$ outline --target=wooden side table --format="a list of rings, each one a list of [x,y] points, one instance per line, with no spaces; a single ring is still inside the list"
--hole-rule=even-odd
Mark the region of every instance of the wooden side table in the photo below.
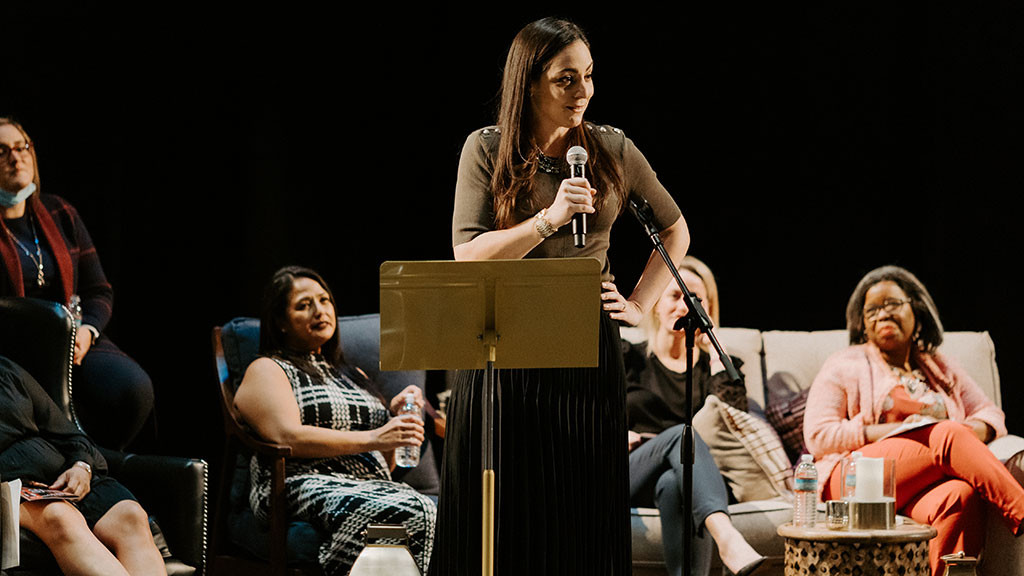
[[[836,576],[840,575],[879,576],[930,576],[928,541],[936,536],[936,530],[930,526],[919,524],[907,518],[902,518],[902,523],[890,530],[829,530],[824,523],[819,522],[812,528],[795,527],[790,522],[780,525],[776,532],[785,539],[785,576]]]

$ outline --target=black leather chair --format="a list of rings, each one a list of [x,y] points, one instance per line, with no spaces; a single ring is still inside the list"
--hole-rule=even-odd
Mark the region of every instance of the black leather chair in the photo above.
[[[251,318],[237,318],[213,330],[214,361],[223,416],[226,441],[212,541],[211,571],[215,576],[241,574],[252,576],[291,576],[320,574],[316,553],[326,537],[308,523],[288,520],[283,499],[284,461],[291,453],[290,447],[264,443],[244,426],[233,406],[234,393],[247,367],[257,356],[259,336],[259,320]],[[338,317],[337,328],[346,360],[363,369],[381,388],[384,395],[389,398],[411,384],[425,388],[426,373],[422,371],[396,372],[379,372],[379,314]],[[261,525],[255,518],[249,506],[249,460],[255,452],[275,461],[272,471],[270,526]],[[427,435],[419,466],[403,474],[396,470],[395,479],[407,483],[424,494],[437,495],[439,488],[439,472]],[[430,430],[431,417],[429,408],[425,420]]]
[[[207,510],[207,464],[201,460],[176,457],[131,454],[106,450],[100,447],[108,463],[110,474],[131,490],[158,525],[166,543],[165,560],[168,576],[200,575],[205,574]],[[28,298],[0,298],[0,354],[16,362],[32,374],[63,410],[69,419],[77,423],[73,408],[73,383],[71,377],[75,325],[68,311],[61,304]],[[48,549],[32,533],[21,531],[21,566],[3,572],[11,576],[59,575],[60,571]]]

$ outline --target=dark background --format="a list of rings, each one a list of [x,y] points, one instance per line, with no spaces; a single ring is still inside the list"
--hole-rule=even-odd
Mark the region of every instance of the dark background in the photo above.
[[[37,144],[43,189],[71,200],[88,224],[117,295],[109,335],[151,372],[157,391],[161,451],[216,460],[221,447],[210,345],[211,328],[239,315],[256,315],[263,282],[281,264],[304,264],[320,270],[335,290],[340,315],[378,311],[378,267],[384,260],[451,259],[450,218],[458,154],[469,131],[490,123],[506,49],[519,27],[551,12],[527,8],[407,9],[386,3],[339,15],[291,2],[271,12],[202,7],[9,6],[4,2],[5,35],[0,73],[0,113],[19,117]],[[586,117],[624,129],[646,155],[682,208],[692,232],[691,252],[708,262],[720,281],[723,325],[800,330],[843,328],[847,297],[863,273],[882,264],[901,264],[917,274],[933,293],[947,330],[989,330],[996,343],[1009,429],[1024,434],[1024,405],[1019,396],[1021,333],[1015,268],[1021,246],[1016,198],[1022,187],[1022,6],[1009,1],[958,7],[750,7],[729,3],[667,10],[639,3],[576,14],[594,45],[596,95]],[[624,287],[635,283],[649,248],[639,225],[624,219],[613,233],[612,267]]]

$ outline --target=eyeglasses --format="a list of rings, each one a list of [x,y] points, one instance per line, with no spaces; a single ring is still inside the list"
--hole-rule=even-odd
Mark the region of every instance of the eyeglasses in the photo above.
[[[901,300],[897,299],[890,299],[884,301],[881,305],[865,308],[863,312],[866,320],[874,320],[883,310],[888,314],[892,314],[898,311],[902,306],[911,302],[910,299]]]
[[[33,148],[32,142],[26,142],[19,145],[9,146],[0,144],[0,160],[6,159],[13,151],[23,155]]]

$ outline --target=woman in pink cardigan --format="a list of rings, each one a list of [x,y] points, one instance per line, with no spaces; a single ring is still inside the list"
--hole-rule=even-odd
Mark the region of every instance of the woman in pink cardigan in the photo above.
[[[991,503],[1013,533],[1021,535],[1024,518],[1024,489],[984,444],[1006,433],[1004,415],[965,372],[936,350],[943,340],[943,330],[932,298],[917,278],[902,268],[890,266],[873,270],[860,281],[847,305],[847,325],[852,346],[829,357],[810,388],[804,423],[805,443],[816,459],[823,500],[840,498],[842,481],[839,460],[856,449],[866,457],[896,458],[896,503],[899,513],[935,527],[939,535],[930,542],[930,563],[933,575],[940,575],[940,556],[960,551],[976,557],[983,547],[986,502]],[[899,434],[897,428],[913,422],[920,426]]]

